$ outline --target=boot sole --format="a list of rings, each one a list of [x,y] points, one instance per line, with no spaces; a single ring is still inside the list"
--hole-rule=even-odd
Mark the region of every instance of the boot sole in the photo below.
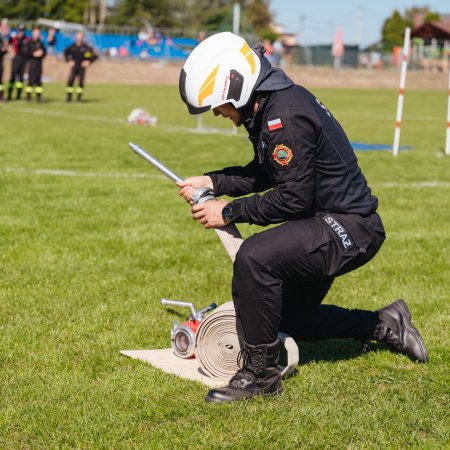
[[[206,396],[204,400],[208,403],[230,403],[238,401],[248,400],[259,397],[272,397],[278,395],[282,393],[283,389],[281,386],[280,388],[273,392],[265,393],[260,393],[252,395],[247,397],[243,397],[239,399],[227,400],[220,400],[213,397],[210,397]]]
[[[418,344],[420,348],[422,356],[422,360],[416,360],[419,362],[424,363],[429,360],[428,352],[422,337],[419,332],[414,326],[411,321],[411,314],[409,308],[404,300],[399,300],[393,304],[394,308],[404,317],[405,321],[405,327],[407,331],[414,337]]]

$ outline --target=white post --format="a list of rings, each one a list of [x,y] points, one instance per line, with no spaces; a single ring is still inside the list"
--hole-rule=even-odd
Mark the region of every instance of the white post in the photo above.
[[[446,141],[445,150],[445,154],[446,156],[450,156],[450,63],[448,66],[448,101],[447,122]]]
[[[431,42],[431,59],[434,59],[436,57],[437,49],[437,39],[433,38]]]
[[[334,69],[336,69],[336,70],[340,68],[341,57],[339,56],[335,56],[334,59]]]
[[[203,132],[203,116],[204,115],[200,114],[197,119],[197,132]]]
[[[393,155],[397,156],[399,151],[400,135],[400,130],[402,117],[404,94],[406,79],[407,67],[409,51],[410,43],[410,34],[411,30],[408,26],[405,30],[404,44],[403,48],[401,68],[400,85],[398,100],[396,119],[396,124],[394,138],[393,151]]]
[[[234,3],[233,6],[233,34],[239,35],[240,29],[240,23],[241,7],[239,3]]]

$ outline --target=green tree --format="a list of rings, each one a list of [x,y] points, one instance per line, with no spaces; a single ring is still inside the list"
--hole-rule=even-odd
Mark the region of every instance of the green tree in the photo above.
[[[4,0],[0,1],[0,17],[4,17],[13,18],[11,15],[11,12],[14,6],[15,2],[14,0]]]
[[[269,9],[270,4],[270,0],[253,0],[246,5],[245,9],[245,13],[255,30],[259,34],[269,29],[273,19],[272,15]]]
[[[427,23],[433,21],[439,21],[441,18],[440,14],[436,12],[431,12],[431,11],[427,13],[424,19],[424,22]]]
[[[242,9],[241,20],[241,31],[248,33],[256,31],[260,36],[268,33],[272,19],[272,15],[269,9],[270,0],[121,0],[115,7],[110,8],[106,23],[119,25],[142,26],[142,19],[147,20],[155,27],[164,28],[178,28],[200,30],[231,30],[233,18],[233,4],[237,1],[241,4]],[[15,19],[27,20],[31,21],[41,17],[80,23],[85,20],[88,9],[94,9],[98,20],[99,0],[0,0],[0,15]]]
[[[415,19],[418,15],[419,21],[425,23],[436,20],[440,20],[440,15],[436,12],[432,12],[428,6],[423,7],[414,7],[406,9],[405,13],[405,17],[408,22],[409,26],[413,26],[415,22]]]
[[[383,27],[382,32],[383,49],[387,51],[392,51],[393,48],[397,46],[401,46],[403,43],[405,29],[409,24],[407,20],[402,16],[398,10],[395,10],[391,17],[385,20]]]
[[[3,8],[0,10],[2,15],[12,19],[18,19],[26,21],[34,20],[44,15],[45,7],[45,0],[17,0],[15,1],[4,1],[0,2]]]
[[[52,19],[57,20],[64,20],[69,22],[82,23],[83,21],[83,16],[85,8],[90,4],[88,0],[81,1],[77,0],[47,0],[45,7],[45,16]]]
[[[390,18],[385,20],[382,30],[382,39],[383,49],[390,52],[394,46],[403,46],[404,31],[407,26],[413,27],[417,17],[419,18],[419,22],[427,23],[427,22],[435,20],[440,20],[440,16],[439,13],[430,11],[430,7],[424,6],[426,7],[414,7],[406,9],[404,15],[401,15],[399,11],[395,10]]]
[[[106,22],[119,25],[142,26],[141,18],[147,20],[154,26],[159,27],[179,27],[182,23],[180,20],[180,11],[185,1],[183,3],[179,0],[122,0],[116,9]]]

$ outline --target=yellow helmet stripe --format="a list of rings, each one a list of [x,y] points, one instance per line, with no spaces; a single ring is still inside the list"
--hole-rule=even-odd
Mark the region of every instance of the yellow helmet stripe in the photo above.
[[[214,90],[215,82],[218,71],[220,65],[217,65],[215,69],[211,72],[204,82],[200,88],[199,92],[198,99],[199,106],[202,106],[203,100],[212,94]]]
[[[247,42],[245,42],[243,46],[240,50],[241,53],[245,58],[249,64],[251,68],[252,74],[253,75],[256,69],[255,64],[254,57],[252,52]]]

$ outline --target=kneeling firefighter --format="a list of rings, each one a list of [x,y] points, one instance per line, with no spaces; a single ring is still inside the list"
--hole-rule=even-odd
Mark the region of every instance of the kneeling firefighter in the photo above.
[[[375,256],[385,239],[383,224],[377,212],[378,200],[371,193],[348,138],[338,122],[324,104],[303,87],[294,84],[281,69],[272,68],[261,45],[252,49],[244,39],[227,32],[214,35],[197,46],[187,60],[181,72],[179,84],[181,96],[191,114],[200,114],[212,110],[215,115],[231,119],[236,126],[244,125],[253,145],[254,159],[243,167],[231,167],[190,178],[178,183],[181,195],[190,203],[192,188],[212,188],[217,196],[225,195],[236,197],[254,194],[228,202],[223,199],[192,206],[193,218],[207,228],[221,227],[229,223],[248,223],[262,226],[281,224],[253,235],[244,241],[234,261],[232,294],[237,316],[237,330],[241,343],[241,367],[225,387],[210,390],[205,400],[213,402],[225,402],[261,395],[279,394],[282,388],[278,366],[279,352],[278,332],[282,330],[301,342],[337,338],[384,341],[392,350],[405,354],[414,361],[427,362],[428,354],[420,334],[412,324],[409,309],[404,300],[398,300],[374,312],[321,304],[336,277],[363,266]]]

